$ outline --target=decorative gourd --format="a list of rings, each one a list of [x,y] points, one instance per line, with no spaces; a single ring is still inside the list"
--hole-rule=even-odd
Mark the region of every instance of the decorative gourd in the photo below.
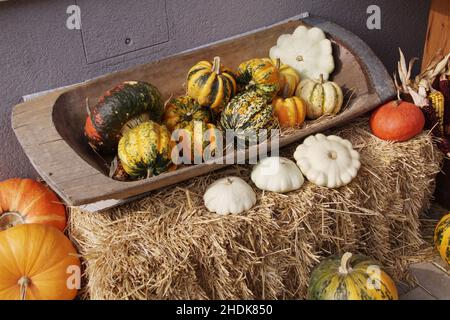
[[[309,29],[304,26],[300,26],[291,34],[284,34],[279,37],[277,41],[277,45],[270,49],[269,56],[273,59],[280,58],[282,63],[289,65],[297,71],[302,79],[318,79],[322,73],[324,80],[328,80],[329,76],[334,70],[334,61],[332,53],[332,48],[331,41],[327,39],[324,33],[321,29],[314,27]]]
[[[109,173],[109,177],[115,180],[120,181],[128,181],[132,180],[130,176],[125,170],[118,156],[115,156],[111,164]]]
[[[204,152],[208,149],[207,154],[213,156],[217,147],[222,145],[219,141],[222,137],[222,133],[217,129],[215,125],[208,123],[206,124],[200,121],[191,121],[183,127],[178,127],[171,136],[178,141],[177,147],[183,150],[182,154],[178,153],[178,155],[183,157],[183,163],[188,164],[193,162],[197,164],[202,162]],[[191,151],[185,156],[184,151]],[[204,160],[211,160],[207,158]]]
[[[359,153],[353,149],[351,142],[334,135],[326,136],[322,134],[318,134],[307,137],[302,144],[298,146],[294,154],[296,161],[302,172],[308,180],[317,185],[321,186],[325,186],[329,188],[337,188],[345,185],[349,183],[355,178],[360,167]]]
[[[425,124],[425,119],[423,114],[418,107],[411,103],[397,100],[398,101],[391,101],[375,110],[370,117],[370,127],[374,135],[381,139],[386,140],[400,142],[409,140],[422,132]]]
[[[187,95],[186,95],[171,99],[167,102],[162,119],[163,122],[169,130],[171,132],[176,128],[184,127],[193,121],[200,121],[205,123],[209,123],[211,119],[210,115],[210,111],[206,109],[201,107],[194,99]]]
[[[308,299],[313,300],[398,300],[398,293],[394,282],[388,274],[383,269],[378,262],[361,255],[353,255],[347,252],[345,255],[332,257],[324,260],[319,265],[312,273],[310,280],[308,292]]]
[[[66,213],[65,208],[53,191],[35,180],[29,179],[21,179],[15,178],[0,182],[0,231],[21,224],[38,223],[51,225],[63,231],[66,225]]]
[[[195,65],[189,70],[187,78],[187,91],[188,95],[195,99],[201,106],[209,107],[215,111],[221,111],[224,107],[237,92],[236,81],[233,74],[229,69],[222,66],[219,57],[215,57],[213,63],[206,61],[201,61]]]
[[[434,241],[437,249],[440,255],[445,262],[450,266],[450,213],[442,218],[437,225],[435,230],[434,237]]]
[[[77,286],[81,280],[80,262],[75,249],[69,239],[60,231],[52,226],[39,224],[26,224],[16,226],[0,233],[0,300],[69,300],[74,299],[77,293]]]
[[[143,123],[132,129],[126,132],[120,140],[118,148],[118,155],[124,170],[134,179],[155,176],[167,171],[171,163],[171,153],[172,149],[171,136],[167,128],[152,121],[148,121]]]
[[[264,190],[281,193],[287,192],[299,189],[303,185],[304,181],[303,175],[295,163],[287,158],[279,157],[267,157],[254,166],[251,175],[251,179],[259,189]]]
[[[281,127],[297,127],[301,126],[304,122],[306,115],[306,105],[302,99],[298,97],[294,96],[294,97],[284,99],[279,97],[275,98],[272,103],[275,115],[277,116],[279,123]]]
[[[301,97],[306,102],[307,116],[308,119],[316,119],[324,115],[335,115],[340,111],[343,103],[343,94],[341,88],[335,82],[329,81],[325,81],[321,75],[318,81],[308,79],[301,81],[296,91],[296,96]]]
[[[269,129],[268,136],[270,135],[270,129],[274,129],[279,127],[278,121],[274,115],[272,106],[268,103],[267,99],[263,97],[253,90],[250,90],[238,95],[232,99],[222,112],[220,120],[220,126],[222,130],[233,129],[237,138],[243,140],[249,140],[254,139],[261,129]]]
[[[156,121],[160,121],[163,110],[163,104],[158,89],[151,84],[139,81],[127,81],[106,92],[94,107],[88,109],[88,117],[85,124],[85,134],[90,144],[95,150],[105,152],[114,152],[121,137],[125,131],[141,123],[150,119]]]
[[[252,208],[256,203],[256,195],[252,188],[242,179],[238,177],[226,177],[216,181],[207,188],[204,195],[204,204],[209,211],[220,215],[235,214],[239,214]]]
[[[288,65],[282,64],[279,58],[275,59],[263,59],[266,61],[270,62],[275,66],[276,66],[279,72],[280,78],[280,89],[277,95],[284,98],[288,98],[293,96],[297,87],[300,82],[300,77],[297,71]]]
[[[280,74],[278,69],[267,59],[251,59],[240,64],[236,74],[236,80],[238,85],[239,91],[254,90],[259,94],[266,97],[271,101],[280,90]]]

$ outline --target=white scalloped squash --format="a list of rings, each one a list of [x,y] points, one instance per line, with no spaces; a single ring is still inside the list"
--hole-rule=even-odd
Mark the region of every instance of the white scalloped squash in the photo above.
[[[314,27],[309,29],[304,26],[300,26],[291,34],[284,34],[279,37],[277,41],[277,45],[271,48],[269,54],[272,59],[280,58],[281,62],[292,67],[300,73],[302,79],[319,79],[322,73],[324,80],[328,80],[329,76],[333,71],[335,66],[332,51],[331,41],[326,38],[325,34],[321,29]]]

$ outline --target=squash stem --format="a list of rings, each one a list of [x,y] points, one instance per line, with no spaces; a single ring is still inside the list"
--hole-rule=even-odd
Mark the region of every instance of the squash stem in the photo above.
[[[281,65],[281,61],[280,58],[276,58],[276,68],[279,69],[280,69]]]
[[[26,300],[26,296],[27,290],[31,283],[31,279],[30,278],[26,276],[22,276],[18,281],[18,285],[20,286],[20,300]]]
[[[352,253],[348,252],[344,253],[341,259],[341,263],[339,269],[339,273],[344,274],[348,274],[351,270],[351,268],[350,261],[352,257]]]
[[[402,100],[399,98],[398,100],[394,100],[395,107],[396,105],[398,107],[400,104]]]
[[[323,84],[324,83],[324,79],[323,74],[320,74],[320,84]]]
[[[218,76],[220,73],[220,57],[216,56],[215,58],[214,56],[212,71],[216,73]]]
[[[11,227],[25,223],[25,219],[24,218],[20,213],[16,212],[6,212],[1,215],[0,220],[0,231],[5,230]]]

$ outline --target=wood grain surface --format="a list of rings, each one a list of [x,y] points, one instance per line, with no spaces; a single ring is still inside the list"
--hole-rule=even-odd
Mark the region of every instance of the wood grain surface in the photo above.
[[[429,15],[428,26],[424,48],[424,53],[422,63],[422,69],[426,68],[429,63],[438,50],[442,50],[443,54],[450,52],[450,0],[432,0]]]

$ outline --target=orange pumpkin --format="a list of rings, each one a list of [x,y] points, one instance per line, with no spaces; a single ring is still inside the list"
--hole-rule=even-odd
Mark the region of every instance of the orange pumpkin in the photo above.
[[[26,224],[13,227],[5,231],[0,232],[0,300],[67,300],[75,298],[80,281],[80,261],[72,244],[59,230],[51,226],[40,224]]]
[[[274,110],[275,115],[278,117],[279,122],[282,127],[297,127],[302,125],[305,119],[306,115],[306,106],[304,102],[301,98],[295,96],[290,98],[284,99],[279,97],[274,99],[272,103]]]
[[[29,179],[21,179],[15,178],[0,182],[0,231],[19,224],[34,223],[49,224],[63,231],[66,225],[66,215],[65,208],[53,191],[35,180]]]
[[[396,101],[391,101],[375,110],[372,114],[370,120],[370,126],[373,134],[379,138],[384,140],[400,142],[409,140],[422,132],[425,124],[425,119],[421,109],[412,103],[398,100]]]

